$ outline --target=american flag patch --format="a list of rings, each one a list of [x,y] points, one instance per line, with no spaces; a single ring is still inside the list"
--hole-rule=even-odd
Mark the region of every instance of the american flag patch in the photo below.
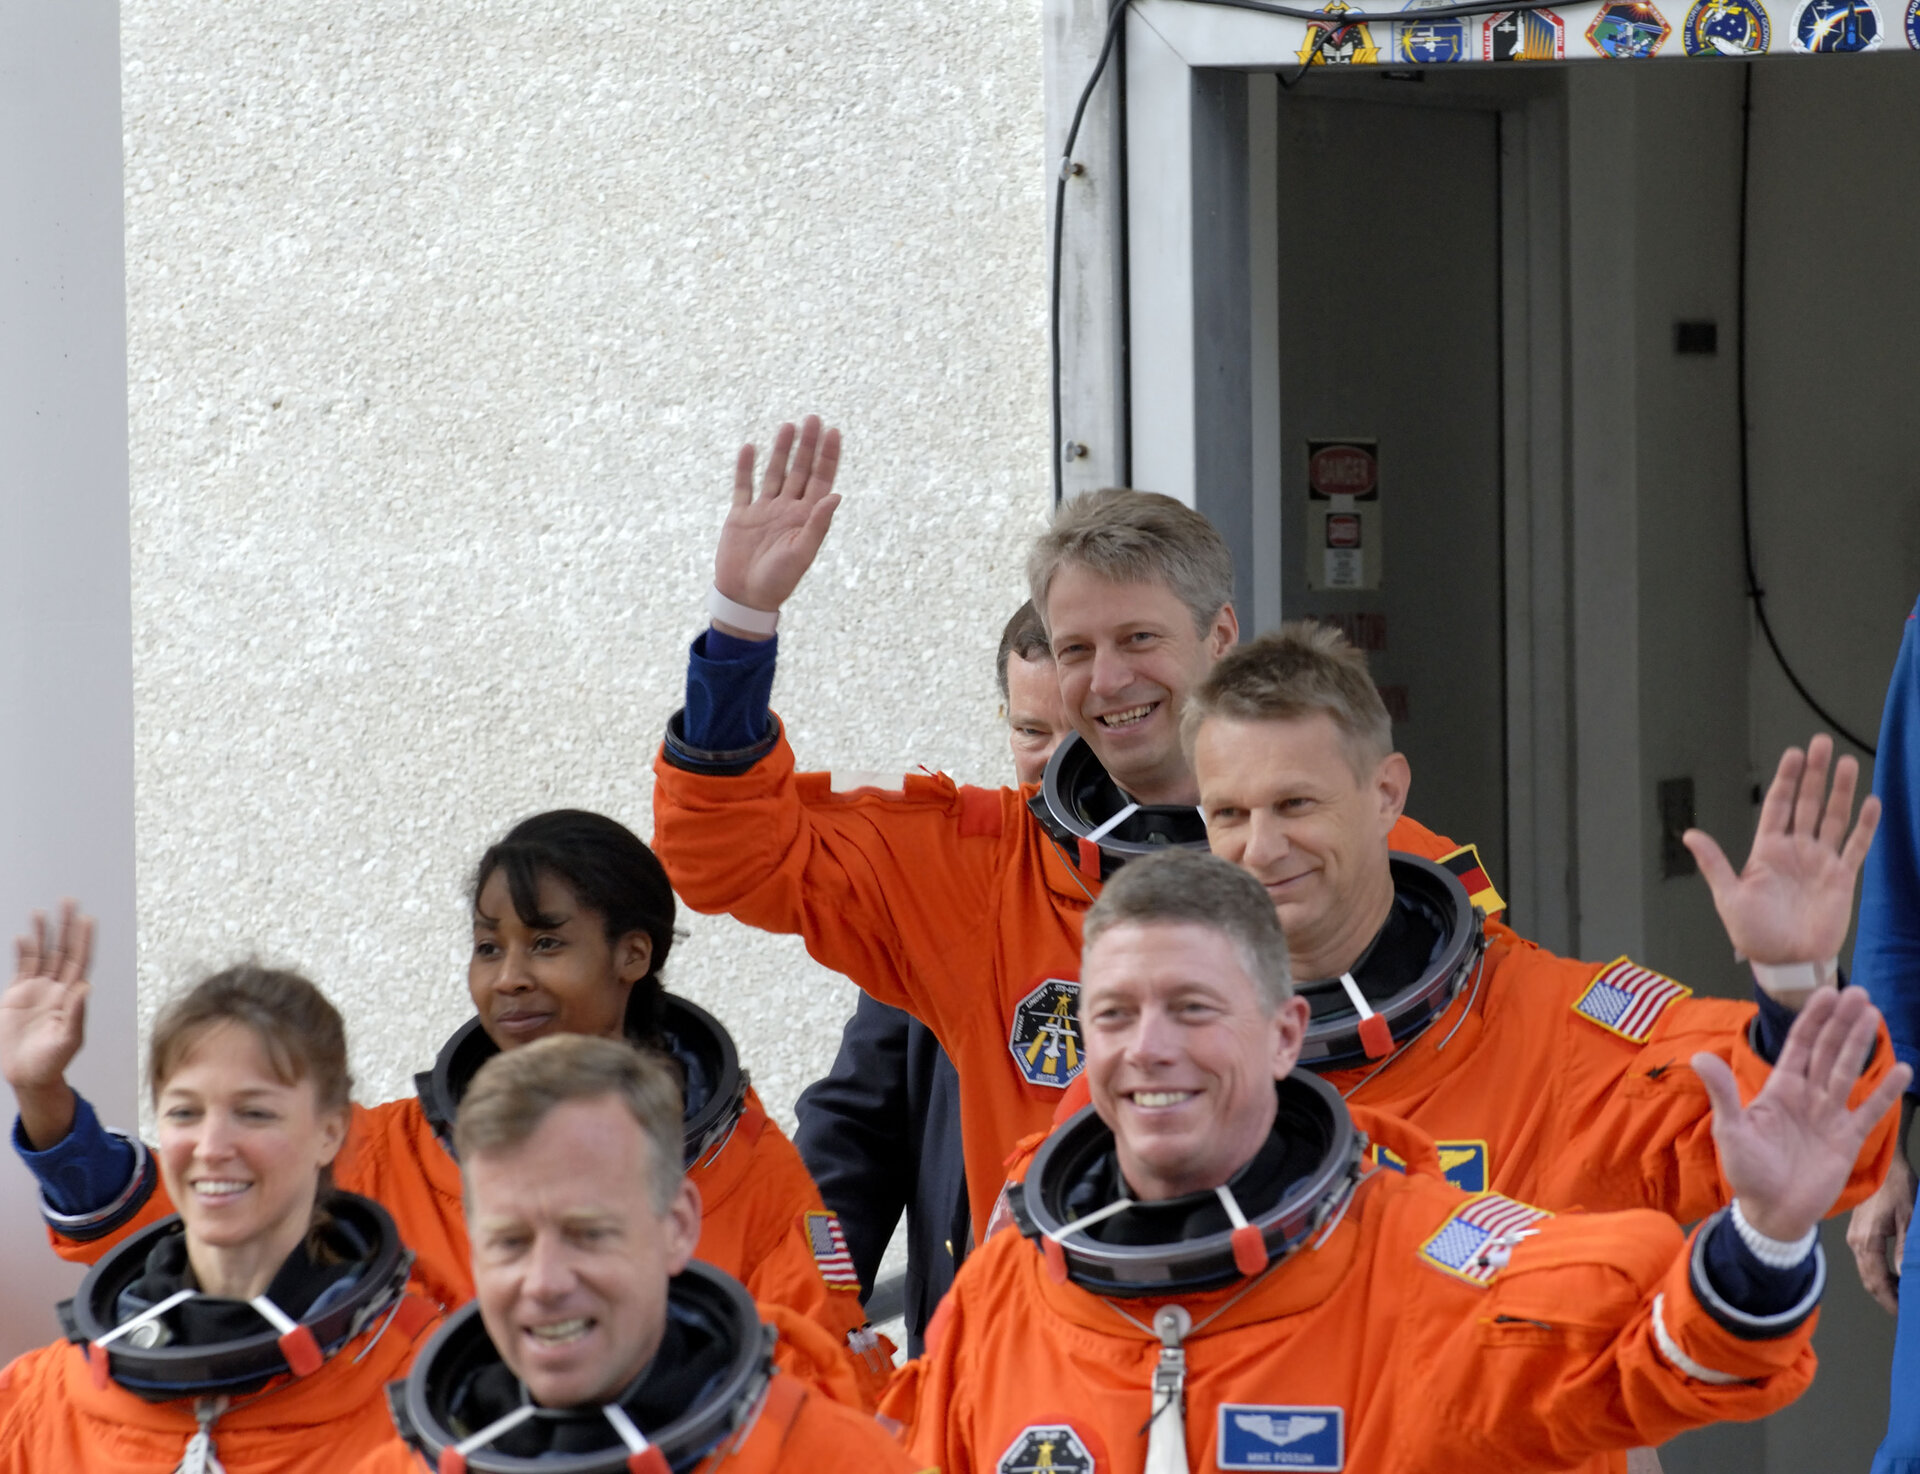
[[[824,1280],[831,1288],[859,1293],[860,1283],[837,1215],[828,1211],[810,1211],[805,1214],[806,1226],[811,1250]]]
[[[1606,1029],[1636,1043],[1645,1043],[1662,1011],[1673,1001],[1690,996],[1692,990],[1657,972],[1636,965],[1624,955],[1600,970],[1573,1006],[1575,1012]]]
[[[1439,1269],[1478,1285],[1486,1285],[1506,1262],[1508,1252],[1528,1228],[1551,1215],[1545,1211],[1490,1192],[1477,1197],[1455,1212],[1420,1249],[1420,1256]]]

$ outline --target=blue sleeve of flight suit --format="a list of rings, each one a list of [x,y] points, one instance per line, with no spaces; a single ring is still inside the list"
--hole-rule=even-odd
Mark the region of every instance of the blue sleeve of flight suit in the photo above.
[[[1887,1434],[1874,1459],[1871,1474],[1920,1474],[1920,1305],[1901,1298],[1891,1374],[1890,1414]],[[1906,1240],[1899,1283],[1903,1286],[1920,1286],[1920,1232],[1909,1232]]]
[[[129,1141],[106,1132],[89,1101],[76,1093],[75,1120],[66,1137],[43,1151],[34,1151],[28,1143],[17,1117],[12,1136],[15,1152],[39,1181],[47,1205],[60,1214],[78,1216],[99,1212],[125,1191],[138,1166],[138,1155]]]
[[[1920,1072],[1920,607],[1907,620],[1883,714],[1874,773],[1874,790],[1883,805],[1881,823],[1864,865],[1858,930],[1854,951],[1853,981],[1866,989],[1886,1019],[1897,1057]]]
[[[915,1177],[914,1115],[907,1082],[908,1015],[862,994],[844,1029],[840,1048],[828,1074],[807,1088],[796,1101],[796,1145],[827,1206],[838,1214],[865,1297],[871,1294],[884,1254],[907,1205]]]
[[[1883,804],[1881,824],[1865,862],[1853,974],[1885,1016],[1897,1058],[1920,1070],[1920,603],[1907,618],[1883,713],[1874,772],[1874,790]],[[1903,1297],[1896,1334],[1888,1433],[1872,1465],[1876,1474],[1920,1474],[1920,1306]],[[1900,1279],[1903,1286],[1920,1285],[1920,1234],[1908,1235]]]
[[[769,706],[777,653],[777,636],[761,642],[742,640],[710,628],[693,641],[690,652],[686,705],[679,734],[690,747],[712,751],[736,751],[750,748],[763,741],[769,724]]]

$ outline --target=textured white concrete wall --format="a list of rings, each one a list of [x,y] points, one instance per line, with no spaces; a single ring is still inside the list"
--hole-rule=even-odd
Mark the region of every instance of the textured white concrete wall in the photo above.
[[[685,3],[360,4],[296,9],[129,0],[123,15],[142,1019],[201,968],[250,954],[308,969],[347,1013],[364,1101],[400,1093],[466,1012],[464,876],[486,842],[526,812],[563,804],[596,807],[650,833],[651,753],[679,693],[737,444],[810,407],[846,427],[845,502],[824,560],[791,609],[777,699],[805,763],[899,770],[922,763],[992,783],[1006,772],[990,659],[1047,497],[1040,35],[1038,0]],[[691,916],[669,982],[728,1021],[776,1114],[827,1064],[853,992],[789,941]]]

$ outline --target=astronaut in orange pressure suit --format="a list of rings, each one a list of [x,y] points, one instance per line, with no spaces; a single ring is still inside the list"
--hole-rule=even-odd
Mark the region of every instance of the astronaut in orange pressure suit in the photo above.
[[[528,1471],[549,1463],[568,1474],[668,1474],[669,1469],[754,1474],[840,1469],[903,1471],[913,1467],[897,1443],[871,1418],[821,1390],[850,1376],[833,1338],[816,1324],[778,1308],[759,1308],[736,1280],[692,1258],[700,1230],[700,1197],[681,1172],[679,1085],[658,1055],[579,1035],[559,1035],[495,1057],[478,1071],[454,1125],[470,1218],[476,1300],[445,1323],[389,1397],[396,1435],[354,1466],[362,1473]]]
[[[1466,1194],[1444,1182],[1430,1141],[1394,1119],[1347,1107],[1322,1077],[1292,1070],[1308,1032],[1309,1004],[1290,992],[1284,939],[1268,896],[1244,873],[1215,858],[1178,851],[1134,862],[1112,879],[1087,919],[1081,998],[1092,1104],[1048,1137],[1009,1196],[1021,1232],[996,1234],[966,1263],[928,1333],[928,1354],[896,1378],[882,1410],[907,1422],[910,1451],[951,1474],[1238,1469],[1425,1471],[1592,1468],[1610,1451],[1655,1442],[1712,1420],[1760,1418],[1791,1401],[1812,1378],[1811,1329],[1824,1274],[1816,1227],[1846,1181],[1860,1145],[1911,1075],[1896,1065],[1853,1111],[1846,1103],[1878,1019],[1862,992],[1824,990],[1805,1008],[1757,1102],[1743,1109],[1732,1073],[1716,1055],[1696,1055],[1734,1201],[1685,1238],[1664,1214],[1556,1214],[1497,1193]],[[1366,1166],[1367,1137],[1398,1152],[1404,1172]]]
[[[417,1076],[415,1097],[352,1111],[350,1135],[334,1171],[340,1185],[386,1205],[416,1257],[415,1281],[446,1310],[473,1294],[458,1168],[449,1148],[454,1111],[473,1073],[492,1055],[552,1029],[598,1032],[612,1028],[669,1050],[687,1080],[685,1161],[704,1202],[699,1257],[741,1279],[757,1299],[811,1315],[843,1342],[867,1400],[877,1396],[891,1370],[890,1357],[868,1327],[836,1217],[826,1210],[796,1149],[767,1115],[724,1027],[704,1010],[661,989],[658,974],[673,940],[673,897],[657,861],[638,839],[611,819],[582,811],[556,811],[526,819],[482,859],[475,888],[476,937],[468,984],[479,1012],[448,1039],[432,1070]],[[82,1042],[83,1003],[68,1012],[64,1048],[13,1084],[22,1105],[14,1145],[43,1182],[43,1209],[56,1250],[65,1258],[91,1263],[126,1235],[174,1211],[142,1144],[102,1130],[89,1105],[66,1089],[63,1069]],[[70,916],[60,939],[45,954],[47,976],[26,969],[8,992],[50,1015],[85,986],[87,926]],[[547,927],[529,921],[509,880],[517,870],[531,888],[524,909]],[[65,1115],[34,1109],[34,1100],[65,1099]],[[593,876],[621,878],[596,890]],[[16,1028],[26,1009],[4,1014]]]
[[[1458,1187],[1501,1192],[1552,1208],[1652,1208],[1689,1223],[1727,1203],[1729,1189],[1713,1148],[1708,1095],[1689,1060],[1703,1050],[1728,1062],[1746,1098],[1760,1090],[1796,1011],[1817,983],[1830,990],[1859,872],[1879,811],[1870,797],[1848,834],[1857,765],[1844,759],[1827,791],[1830,742],[1785,756],[1763,808],[1746,872],[1737,877],[1707,835],[1689,834],[1735,952],[1754,961],[1758,1003],[1694,998],[1686,987],[1624,958],[1602,965],[1556,957],[1481,915],[1502,905],[1470,850],[1439,866],[1403,854],[1408,764],[1392,750],[1389,720],[1359,652],[1326,626],[1299,623],[1249,643],[1219,662],[1188,704],[1187,731],[1213,850],[1265,884],[1287,933],[1296,984],[1313,1010],[1301,1060],[1353,1102],[1402,1117],[1438,1141],[1443,1167]],[[1891,1116],[1872,1131],[1837,1204],[1844,1208],[1869,1196],[1886,1172],[1898,1121]],[[1855,1086],[1856,1102],[1878,1087],[1894,1061],[1883,1035]]]
[[[962,788],[943,776],[907,776],[898,789],[837,791],[829,774],[799,773],[779,722],[767,711],[775,661],[774,618],[813,561],[835,508],[839,434],[810,417],[801,433],[781,427],[760,496],[753,495],[751,446],[737,462],[734,501],[716,553],[712,626],[693,643],[686,708],[672,719],[656,771],[654,842],[681,896],[698,911],[728,913],[759,928],[802,934],[812,955],[885,1003],[906,1009],[933,1029],[958,1069],[972,1223],[985,1225],[1012,1145],[1045,1125],[1082,1064],[1075,1022],[1080,920],[1113,864],[1161,843],[1205,844],[1176,724],[1183,696],[1236,637],[1230,551],[1204,517],[1164,497],[1117,491],[1073,502],[1052,539],[1070,551],[1034,598],[1052,637],[1067,716],[1078,733],[1058,748],[1040,790]]]

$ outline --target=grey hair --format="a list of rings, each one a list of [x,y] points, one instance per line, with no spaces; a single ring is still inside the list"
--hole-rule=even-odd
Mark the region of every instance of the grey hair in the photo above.
[[[1050,584],[1065,565],[1078,565],[1112,582],[1163,581],[1188,610],[1202,636],[1233,595],[1232,555],[1220,533],[1202,514],[1163,494],[1111,487],[1065,501],[1030,553],[1027,568],[1032,602],[1044,621]]]

